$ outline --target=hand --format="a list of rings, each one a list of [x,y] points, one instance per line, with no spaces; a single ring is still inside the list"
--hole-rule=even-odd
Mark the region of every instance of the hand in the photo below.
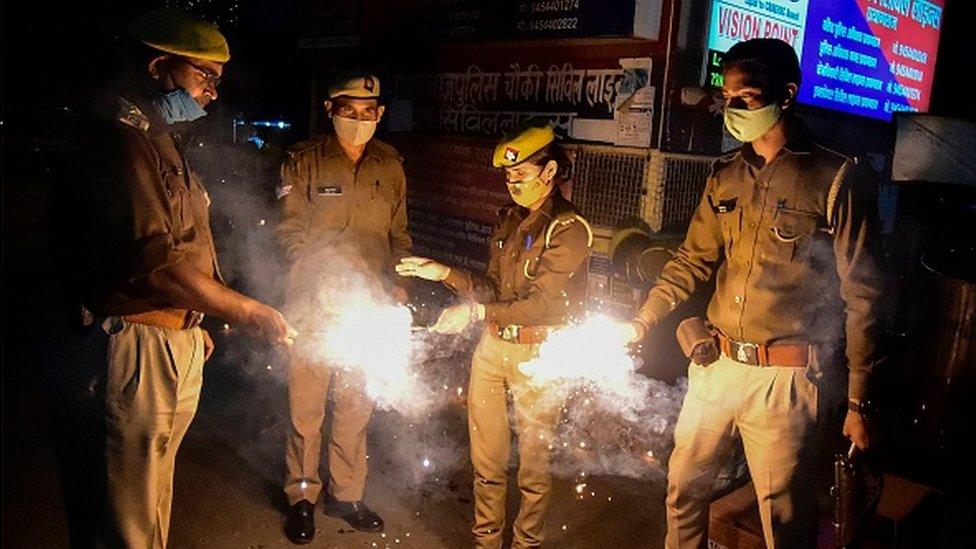
[[[442,311],[435,325],[430,328],[431,331],[444,334],[456,334],[461,332],[469,325],[472,320],[472,308],[467,304],[457,304]]]
[[[392,291],[393,297],[398,304],[403,305],[408,305],[410,298],[408,291],[404,288],[400,286],[395,286]]]
[[[288,325],[281,313],[269,306],[255,301],[247,317],[248,323],[260,336],[273,343],[289,346],[293,345],[294,339],[299,333]]]
[[[643,323],[635,320],[624,322],[618,322],[621,339],[626,343],[630,344],[635,343],[641,340],[645,337],[647,330]]]
[[[398,275],[406,277],[416,277],[433,281],[442,281],[446,279],[449,274],[451,269],[444,265],[427,258],[417,257],[407,257],[401,259],[399,264],[394,267]]]
[[[848,411],[843,426],[843,435],[852,441],[860,450],[865,451],[869,448],[869,436],[866,422],[864,418],[860,413],[852,411]]]
[[[213,341],[207,330],[201,328],[202,335],[203,339],[204,351],[204,363],[212,356],[215,346]]]

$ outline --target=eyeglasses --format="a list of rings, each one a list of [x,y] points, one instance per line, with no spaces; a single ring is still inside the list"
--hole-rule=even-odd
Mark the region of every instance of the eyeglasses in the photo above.
[[[214,88],[220,85],[222,79],[220,75],[203,67],[200,66],[185,58],[181,58],[182,61],[200,74],[207,83]]]

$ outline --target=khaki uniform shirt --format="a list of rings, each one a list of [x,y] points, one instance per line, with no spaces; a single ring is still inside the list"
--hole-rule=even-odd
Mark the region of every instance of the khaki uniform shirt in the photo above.
[[[89,310],[101,315],[124,315],[155,310],[171,306],[160,296],[152,294],[143,283],[145,276],[181,261],[209,277],[220,278],[209,220],[209,197],[197,176],[189,166],[180,137],[149,109],[144,110],[124,99],[120,99],[116,121],[95,128],[84,164],[84,174],[72,188],[81,222],[66,237],[77,243],[74,253],[78,263],[67,268],[76,268],[82,282],[77,286],[82,302]]]
[[[486,321],[500,325],[545,326],[558,326],[580,317],[585,307],[586,272],[592,237],[587,221],[577,215],[573,206],[556,192],[535,212],[516,206],[504,207],[491,238],[487,274],[480,276],[454,268],[444,282],[460,294],[484,300]]]
[[[863,399],[872,370],[879,358],[881,276],[874,262],[876,195],[873,185],[857,176],[856,161],[811,142],[806,130],[797,124],[782,151],[767,166],[749,145],[715,162],[685,240],[674,258],[664,268],[638,316],[654,324],[687,298],[698,285],[716,274],[716,289],[708,308],[708,318],[724,335],[739,341],[763,344],[818,344],[845,341],[850,371],[849,396]]]
[[[277,231],[277,236],[288,260],[293,263],[301,258],[332,249],[351,250],[363,258],[371,269],[393,272],[394,261],[409,255],[412,245],[407,226],[406,180],[402,166],[402,157],[390,146],[375,139],[368,142],[360,160],[356,165],[347,157],[334,134],[321,139],[304,142],[292,148],[281,169],[282,190],[287,193],[282,199],[282,219]]]

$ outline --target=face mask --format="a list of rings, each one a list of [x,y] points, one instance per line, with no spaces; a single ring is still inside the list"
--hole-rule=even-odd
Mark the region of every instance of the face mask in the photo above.
[[[724,107],[724,123],[726,128],[733,137],[741,142],[751,142],[759,138],[772,128],[781,117],[782,109],[776,102],[761,108],[753,110],[742,108],[736,108]]]
[[[371,121],[351,119],[339,116],[333,116],[332,119],[337,135],[341,140],[354,146],[361,146],[368,142],[372,137],[375,132],[378,121]]]
[[[201,105],[183,88],[178,88],[175,90],[157,95],[152,101],[152,103],[167,124],[173,124],[177,122],[183,122],[192,121],[201,118],[207,114]]]
[[[544,181],[541,177],[538,176],[521,182],[507,184],[508,191],[515,202],[520,206],[527,208],[539,201],[549,193],[552,183]]]

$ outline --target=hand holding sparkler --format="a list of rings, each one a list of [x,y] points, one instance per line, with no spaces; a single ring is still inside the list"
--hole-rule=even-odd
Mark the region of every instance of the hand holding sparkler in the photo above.
[[[298,336],[298,332],[287,323],[281,313],[269,306],[254,300],[248,308],[246,317],[249,325],[261,336],[271,342],[290,346],[294,344],[294,339]]]
[[[399,264],[394,267],[398,275],[406,277],[415,277],[433,281],[444,281],[450,273],[451,269],[447,266],[427,258],[419,257],[406,257],[401,259]]]
[[[477,303],[466,303],[452,306],[444,310],[440,315],[437,322],[429,329],[435,333],[450,334],[457,334],[461,332],[473,321],[482,320],[484,317],[484,305]]]
[[[842,433],[846,437],[851,441],[853,446],[859,450],[864,451],[868,450],[870,446],[870,438],[869,429],[866,421],[861,412],[849,409],[844,421]],[[856,404],[861,404],[858,400]]]
[[[626,343],[630,344],[635,343],[643,339],[649,330],[649,327],[642,321],[636,319],[629,321],[618,321],[617,326],[621,339]]]

